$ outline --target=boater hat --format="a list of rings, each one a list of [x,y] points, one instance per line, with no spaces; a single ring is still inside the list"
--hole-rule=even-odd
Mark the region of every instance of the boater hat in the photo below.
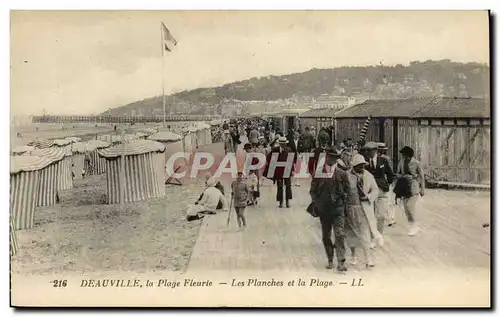
[[[388,148],[386,144],[382,142],[378,143],[378,149],[381,150],[388,150]]]
[[[371,142],[368,142],[363,146],[367,149],[376,149],[378,148],[378,144],[374,142],[370,141]]]
[[[278,139],[278,143],[286,144],[288,143],[288,139],[285,137],[283,136]]]

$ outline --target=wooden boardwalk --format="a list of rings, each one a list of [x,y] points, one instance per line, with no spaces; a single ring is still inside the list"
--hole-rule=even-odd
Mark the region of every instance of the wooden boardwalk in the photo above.
[[[201,270],[246,271],[324,271],[325,256],[321,241],[319,220],[308,215],[305,210],[310,200],[308,192],[309,182],[303,179],[301,187],[293,187],[292,208],[279,209],[275,200],[276,189],[269,180],[267,185],[261,188],[262,199],[259,207],[248,207],[246,213],[248,228],[243,232],[238,232],[234,210],[232,212],[230,226],[226,227],[227,213],[222,212],[216,215],[205,217],[187,271]],[[490,228],[483,228],[482,224],[490,222],[490,201],[489,192],[479,192],[428,190],[426,196],[419,201],[418,217],[422,225],[422,231],[415,237],[407,236],[408,225],[402,210],[396,205],[397,223],[395,227],[386,227],[385,233],[386,244],[375,252],[376,268],[396,270],[419,269],[447,270],[452,269],[490,269]],[[353,267],[349,270],[361,269]]]

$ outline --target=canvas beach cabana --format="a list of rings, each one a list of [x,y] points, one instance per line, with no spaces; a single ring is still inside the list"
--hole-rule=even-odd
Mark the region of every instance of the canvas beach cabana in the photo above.
[[[40,171],[42,170],[53,162],[51,158],[36,156],[10,156],[10,198],[11,220],[14,230],[28,229],[33,227],[35,211],[38,193],[40,188]]]
[[[63,163],[64,156],[65,158],[64,150],[56,148],[50,148],[46,149],[37,149],[29,153],[32,155],[42,157],[49,159],[52,162],[40,171],[40,189],[38,192],[36,199],[36,206],[42,207],[49,206],[56,204],[57,202],[58,187],[60,174],[60,169]]]
[[[100,156],[106,159],[107,189],[108,204],[115,204],[125,202],[132,202],[161,197],[165,197],[164,172],[165,161],[164,156],[165,146],[161,143],[149,140],[135,140],[129,143],[125,143],[97,151]],[[122,157],[124,160],[124,174],[120,176],[121,172]]]
[[[98,150],[100,149],[107,148],[111,145],[108,142],[100,140],[90,140],[85,142],[85,146],[86,150],[85,156],[84,169],[88,175],[99,175],[105,173],[106,169],[106,160],[98,155]]]
[[[72,157],[73,153],[71,147],[71,141],[63,139],[52,140],[54,144],[51,148],[57,148],[62,150],[64,154],[64,157],[59,167],[58,184],[58,191],[63,191],[68,190],[73,188],[72,169]]]
[[[162,143],[166,147],[165,152],[165,163],[172,155],[177,152],[183,152],[183,145],[182,136],[172,132],[168,131],[163,131],[152,135],[148,137],[148,139],[154,141]]]
[[[73,154],[72,157],[72,168],[71,170],[74,176],[74,179],[78,179],[76,180],[82,179],[82,172],[85,168],[85,160],[86,148],[86,144],[82,142],[77,142],[72,144],[71,149]]]

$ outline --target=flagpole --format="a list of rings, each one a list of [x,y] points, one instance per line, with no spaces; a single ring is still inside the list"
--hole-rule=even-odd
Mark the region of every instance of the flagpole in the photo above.
[[[165,75],[164,64],[164,49],[163,44],[164,46],[163,37],[164,39],[163,28],[163,23],[162,21],[160,26],[161,30],[161,46],[162,70],[162,92],[163,112],[163,126],[165,129],[166,123],[166,104],[164,88],[165,82],[164,73]]]

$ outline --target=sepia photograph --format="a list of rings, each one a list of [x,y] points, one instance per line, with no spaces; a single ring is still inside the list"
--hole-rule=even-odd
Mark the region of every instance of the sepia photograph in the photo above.
[[[10,202],[9,206],[10,298],[11,307],[166,307],[491,308],[492,266],[491,244],[492,112],[490,78],[490,11],[476,11],[89,11],[11,10],[10,17]]]

